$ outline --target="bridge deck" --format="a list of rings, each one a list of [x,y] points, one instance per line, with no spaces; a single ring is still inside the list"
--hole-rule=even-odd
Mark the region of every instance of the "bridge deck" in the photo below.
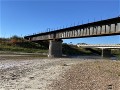
[[[120,49],[120,45],[118,44],[102,44],[104,45],[100,44],[88,44],[84,45],[83,43],[83,45],[81,44],[76,45],[79,47],[90,48],[100,48],[104,49],[102,48],[107,49]]]
[[[45,40],[58,39],[62,39],[77,38],[92,37],[102,36],[115,35],[120,35],[120,17],[117,17],[115,18],[104,20],[99,21],[85,24],[71,27],[66,28],[53,31],[41,33],[33,35],[27,36],[25,36],[25,40],[26,39],[33,41]]]

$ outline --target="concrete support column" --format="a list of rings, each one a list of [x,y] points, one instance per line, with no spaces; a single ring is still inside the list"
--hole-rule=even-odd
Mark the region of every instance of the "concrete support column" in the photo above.
[[[60,40],[50,40],[49,43],[49,52],[48,57],[52,58],[55,57],[62,57],[62,40],[58,39]]]
[[[102,51],[101,56],[104,57],[110,57],[111,55],[111,50],[109,49],[102,49]]]

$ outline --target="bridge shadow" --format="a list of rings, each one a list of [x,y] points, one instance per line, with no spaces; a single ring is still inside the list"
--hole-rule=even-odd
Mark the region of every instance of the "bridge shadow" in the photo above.
[[[102,57],[99,55],[78,55],[74,56],[62,56],[65,58],[69,58],[73,59],[76,58],[74,59],[87,60],[120,60],[118,57],[114,56],[106,57]]]
[[[62,47],[63,45],[62,51],[63,49],[63,54],[67,56],[82,56],[80,55],[84,56],[88,55],[86,56],[90,55],[94,55],[98,56],[102,54],[99,52],[102,52],[98,49],[84,48],[76,47],[78,46],[74,45],[63,44]]]
[[[110,56],[104,57],[101,56],[101,51],[102,53],[101,49],[93,48],[84,48],[78,47],[75,45],[73,45],[63,44],[63,49],[62,47],[63,53],[63,57],[66,58],[72,58],[85,59],[104,59],[113,60],[117,60],[117,57],[112,54]]]

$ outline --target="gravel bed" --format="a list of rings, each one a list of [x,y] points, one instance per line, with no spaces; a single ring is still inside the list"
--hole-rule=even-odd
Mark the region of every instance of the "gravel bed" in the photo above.
[[[50,85],[52,88],[52,90],[120,90],[120,61],[101,60],[97,61],[90,61],[79,64],[73,65],[72,66],[65,74],[62,74],[58,77],[62,77],[58,80],[56,80]]]
[[[71,66],[71,65],[79,62],[81,62],[77,60],[73,61],[69,59],[64,59],[58,58],[60,59],[41,59],[25,60],[0,60],[0,90],[51,90],[47,88],[50,86],[48,85],[52,84],[53,81],[57,79],[59,75],[65,73]]]
[[[96,59],[90,58],[92,59],[84,58],[59,58],[49,59],[35,58],[29,57],[31,58],[26,57],[25,59],[20,59],[20,56],[19,59],[13,58],[15,59],[12,59],[0,58],[0,90],[120,90],[120,61],[116,61],[98,59],[94,58]]]

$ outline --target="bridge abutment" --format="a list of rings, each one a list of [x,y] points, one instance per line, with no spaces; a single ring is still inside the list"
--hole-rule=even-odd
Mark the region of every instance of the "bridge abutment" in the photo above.
[[[104,57],[110,57],[111,55],[111,50],[109,49],[102,49],[102,51],[101,56]]]
[[[49,52],[48,57],[52,58],[57,57],[62,57],[62,40],[60,39],[58,40],[50,40],[49,43]]]

